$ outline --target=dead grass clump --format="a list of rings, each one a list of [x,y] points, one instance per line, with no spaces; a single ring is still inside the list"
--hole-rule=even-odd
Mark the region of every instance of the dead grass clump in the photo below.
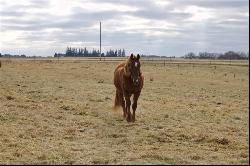
[[[2,115],[0,115],[0,121],[4,121],[8,120],[8,118]]]
[[[72,165],[76,162],[72,160],[67,160],[69,161],[65,161],[64,164],[68,165]]]
[[[147,136],[148,139],[146,140],[151,144],[153,144],[158,142],[159,143],[172,142],[168,134],[167,136],[164,132],[161,132],[157,133],[149,133]]]
[[[25,138],[25,135],[22,133],[17,136],[20,138]]]
[[[77,130],[73,129],[69,128],[71,129],[66,129],[66,133],[69,134],[74,135],[76,131]]]
[[[13,155],[13,156],[18,157],[22,157],[22,153],[18,152],[15,152]]]
[[[67,111],[70,110],[74,110],[76,109],[71,106],[67,105],[63,105],[59,108],[63,108],[62,109]]]
[[[204,135],[199,135],[195,140],[194,138],[194,142],[199,143],[214,143],[224,145],[228,145],[230,143],[229,139],[225,138],[209,138],[208,136]]]
[[[215,104],[220,105],[222,104],[222,102],[218,102]]]
[[[106,100],[112,100],[110,97],[106,96],[105,99]]]
[[[75,137],[73,136],[64,136],[63,138],[66,140],[70,141],[74,141]]]
[[[196,143],[206,143],[210,141],[209,136],[206,134],[203,133],[201,134],[196,135],[196,134],[192,136],[193,139],[192,140]]]
[[[104,83],[104,80],[99,80],[98,83]]]
[[[172,158],[164,156],[157,154],[148,154],[140,156],[143,158],[147,158],[151,160],[161,161],[165,163],[166,164],[174,165],[183,164],[188,164],[187,162],[180,159],[174,158]]]
[[[148,158],[160,160],[164,160],[164,157],[157,154],[147,154],[140,156],[143,158]]]
[[[169,115],[167,114],[165,115],[164,116],[165,119],[169,118]]]
[[[128,140],[125,136],[125,138],[117,139],[117,143],[118,145],[121,144],[125,144],[129,141]]]
[[[205,142],[206,138],[207,137],[203,135],[199,135],[201,136],[197,136],[199,137],[195,139],[194,142],[199,143]]]
[[[96,102],[105,102],[101,99],[97,99]]]
[[[202,158],[200,156],[196,155],[195,155],[190,158],[193,160],[200,160]]]
[[[70,106],[66,106],[64,105],[59,108],[61,108],[65,110],[70,110]]]
[[[13,148],[17,148],[18,147],[18,143],[11,143],[7,145],[9,146],[7,147]]]
[[[78,115],[85,116],[88,114],[84,111],[82,111],[78,113]]]
[[[45,154],[43,154],[39,156],[36,158],[39,160],[46,160],[47,158]]]
[[[241,156],[239,157],[246,158],[250,155],[249,154],[243,152],[239,155]]]
[[[215,138],[217,139],[212,139],[212,141],[218,143],[216,144],[227,145],[231,142],[226,138]]]
[[[11,96],[6,96],[7,100],[13,100],[15,98]]]
[[[186,140],[189,140],[191,138],[189,136],[184,134],[182,134],[178,135],[178,138],[176,139],[184,141]]]
[[[103,159],[99,158],[95,158],[97,159],[93,159],[92,162],[92,163],[96,165],[99,164],[97,165],[102,164],[108,164],[108,160]]]
[[[115,134],[111,134],[107,136],[114,138],[119,138],[127,136],[124,134],[117,134],[113,133]]]

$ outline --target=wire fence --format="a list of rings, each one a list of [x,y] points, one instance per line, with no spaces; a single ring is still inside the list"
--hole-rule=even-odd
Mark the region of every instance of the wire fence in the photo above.
[[[164,66],[171,65],[223,65],[238,66],[242,66],[249,67],[249,60],[221,60],[215,59],[211,60],[205,59],[186,59],[182,58],[164,57],[159,58],[153,57],[141,57],[141,59],[140,60],[142,64],[160,65]],[[94,61],[102,63],[104,62],[106,63],[110,63],[114,62],[117,63],[121,62],[126,61],[128,57],[102,57],[100,61],[100,57],[59,57],[61,58],[55,57],[33,57],[31,58],[0,58],[0,59],[4,64],[4,62],[19,61],[17,60],[24,61],[34,61],[39,62],[37,61],[49,62],[47,61],[53,62],[57,61],[68,62],[78,62],[91,61],[95,62]]]

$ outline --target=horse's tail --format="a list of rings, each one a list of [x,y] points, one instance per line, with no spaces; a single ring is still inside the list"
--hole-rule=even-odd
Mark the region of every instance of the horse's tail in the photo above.
[[[114,104],[113,111],[117,111],[119,108],[120,106],[121,108],[121,104],[120,103],[118,91],[116,90],[115,100]]]

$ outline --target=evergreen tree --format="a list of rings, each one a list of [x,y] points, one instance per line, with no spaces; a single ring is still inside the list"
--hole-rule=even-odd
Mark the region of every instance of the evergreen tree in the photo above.
[[[119,49],[118,52],[118,56],[121,57],[122,53],[121,49]]]
[[[125,57],[125,50],[123,48],[122,53],[122,57]]]

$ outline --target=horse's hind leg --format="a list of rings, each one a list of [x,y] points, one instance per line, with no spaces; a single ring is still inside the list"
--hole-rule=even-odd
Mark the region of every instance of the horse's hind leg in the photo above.
[[[115,103],[114,108],[115,106],[115,110],[117,106],[118,107],[120,104],[119,97],[118,90],[116,90]]]
[[[124,98],[122,93],[119,93],[118,95],[120,104],[121,104],[123,110],[123,114],[124,118],[125,118],[127,114],[126,115],[125,103]]]

